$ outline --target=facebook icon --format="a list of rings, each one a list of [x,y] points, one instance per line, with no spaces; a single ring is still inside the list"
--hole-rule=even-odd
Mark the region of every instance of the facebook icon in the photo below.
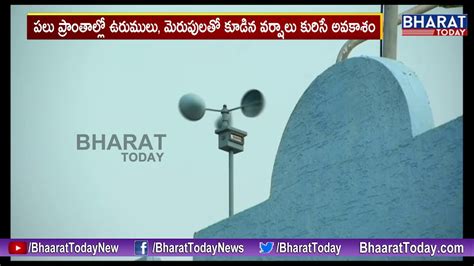
[[[135,240],[134,245],[135,255],[141,255],[139,256],[147,255],[148,245],[148,241],[142,240]]]

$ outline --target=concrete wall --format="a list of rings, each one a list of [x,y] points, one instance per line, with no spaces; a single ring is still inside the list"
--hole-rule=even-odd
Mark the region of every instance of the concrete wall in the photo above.
[[[387,59],[360,57],[349,59],[331,67],[315,79],[298,102],[289,120],[281,140],[273,171],[270,198],[264,202],[208,227],[196,233],[195,238],[299,238],[462,238],[463,121],[461,117],[434,129],[428,100],[425,91],[414,73],[399,62]],[[304,260],[337,259],[358,259],[354,258],[342,258],[300,257]],[[258,257],[257,259],[286,259],[283,257]],[[194,259],[212,259],[207,256]],[[365,260],[378,258],[359,257]],[[421,259],[408,257],[396,259]]]

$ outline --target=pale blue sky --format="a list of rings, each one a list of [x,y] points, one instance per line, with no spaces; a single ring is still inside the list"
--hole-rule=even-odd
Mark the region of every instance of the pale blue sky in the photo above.
[[[217,149],[217,136],[213,133],[216,113],[208,113],[199,122],[190,122],[182,118],[177,108],[179,98],[190,91],[201,95],[209,107],[218,108],[224,103],[236,107],[245,91],[254,88],[261,90],[267,99],[266,109],[256,118],[245,118],[240,112],[233,115],[234,126],[247,132],[245,152],[235,155],[235,212],[239,212],[263,201],[269,197],[272,168],[279,142],[287,121],[297,101],[311,82],[334,62],[344,40],[320,41],[106,41],[26,41],[26,13],[31,12],[84,12],[239,11],[348,12],[379,12],[380,6],[327,6],[13,6],[11,26],[11,130],[12,236],[19,238],[59,237],[64,238],[110,237],[125,238],[161,238],[170,237],[191,238],[195,232],[228,216],[227,154]],[[398,59],[415,71],[424,85],[431,103],[435,125],[440,125],[462,115],[462,37],[402,37],[399,28]],[[165,133],[163,163],[123,163],[118,151],[77,151],[75,138],[78,133],[113,134],[134,133],[138,135],[149,133]],[[379,41],[368,41],[355,49],[351,55],[379,56]],[[438,8],[429,13],[463,13],[461,8],[446,10]],[[399,6],[400,12],[412,6]]]

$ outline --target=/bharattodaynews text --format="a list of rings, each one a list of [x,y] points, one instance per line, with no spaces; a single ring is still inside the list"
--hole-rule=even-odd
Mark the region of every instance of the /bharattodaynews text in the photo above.
[[[154,242],[153,247],[153,253],[193,253],[191,252],[200,253],[206,253],[210,255],[214,256],[218,253],[244,253],[244,245],[230,245],[223,242],[219,242],[216,244],[209,244],[205,242],[201,244],[196,244],[190,241],[186,243],[180,244],[167,244],[164,242]]]

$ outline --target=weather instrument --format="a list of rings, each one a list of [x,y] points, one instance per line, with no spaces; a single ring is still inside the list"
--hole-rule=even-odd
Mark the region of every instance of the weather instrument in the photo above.
[[[216,109],[206,108],[204,100],[197,95],[192,93],[186,94],[179,99],[179,109],[182,115],[187,119],[193,121],[198,121],[203,117],[206,111],[218,112],[222,114],[217,119],[215,123],[216,128],[215,132],[218,136],[218,145],[219,149],[228,152],[229,160],[229,217],[233,215],[233,155],[244,150],[245,137],[247,136],[247,132],[233,127],[231,125],[231,112],[240,109],[245,116],[250,117],[255,117],[260,114],[264,107],[264,98],[262,93],[259,90],[253,89],[245,93],[241,100],[240,106],[229,109],[225,103],[221,109]]]

